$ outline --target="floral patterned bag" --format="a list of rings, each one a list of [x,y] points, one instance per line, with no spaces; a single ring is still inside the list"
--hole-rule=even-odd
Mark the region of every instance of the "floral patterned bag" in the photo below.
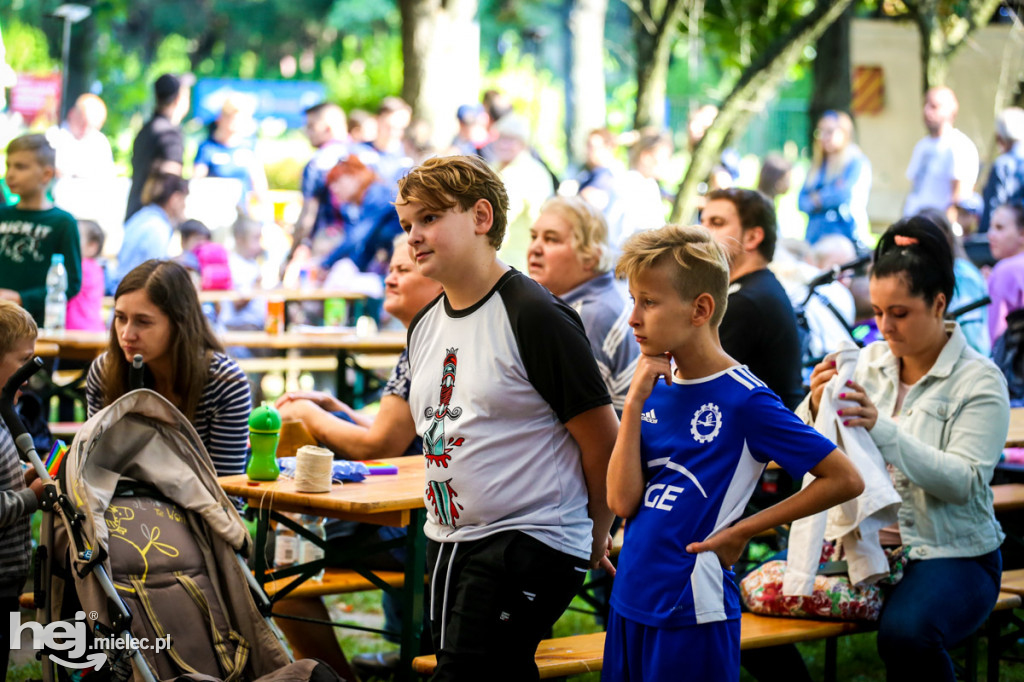
[[[744,604],[751,612],[766,615],[851,620],[877,621],[884,598],[883,586],[894,585],[901,579],[908,560],[908,547],[901,547],[886,551],[890,565],[890,576],[871,586],[854,586],[846,575],[819,575],[815,577],[812,596],[784,596],[781,591],[787,562],[783,560],[768,561],[749,573],[740,581],[740,594]],[[822,557],[823,563],[831,558],[832,547],[828,543]]]

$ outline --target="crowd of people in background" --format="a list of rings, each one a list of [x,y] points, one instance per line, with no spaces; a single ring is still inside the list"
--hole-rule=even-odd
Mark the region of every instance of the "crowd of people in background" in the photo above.
[[[972,558],[960,581],[978,585],[978,604],[991,601],[990,577],[999,572],[998,525],[973,503],[975,492],[951,482],[949,470],[962,470],[967,456],[905,414],[926,395],[914,385],[931,371],[946,373],[929,391],[974,404],[965,387],[1002,390],[992,358],[1024,402],[1017,343],[1003,337],[1024,302],[1024,110],[1007,108],[993,122],[1000,155],[984,170],[975,144],[955,126],[958,102],[950,88],[934,87],[924,97],[925,134],[907,161],[904,219],[886,231],[874,252],[874,272],[863,275],[876,240],[867,213],[873,173],[848,112],[826,111],[815,124],[812,160],[798,195],[808,225],[803,240],[782,239],[776,201],[792,185],[792,161],[774,154],[763,161],[757,189],[741,187],[737,152],[727,148],[701,187],[699,229],[662,232],[672,195],[661,182],[675,150],[670,131],[647,129],[618,134],[604,127],[588,131],[584,164],[572,178],[560,179],[532,143],[534,125],[497,90],[454,111],[459,129],[446,148],[433,146],[429,126],[399,97],[384,97],[374,114],[323,102],[306,110],[304,131],[313,150],[301,173],[301,206],[288,236],[270,219],[267,174],[255,148],[252,102],[228,96],[189,167],[181,123],[190,108],[190,77],[165,74],[154,83],[155,110],[133,141],[130,189],[116,259],[104,259],[105,233],[90,215],[74,216],[53,205],[51,184],[61,178],[110,179],[114,173],[102,99],[92,94],[77,98],[63,125],[45,135],[24,135],[8,144],[5,181],[11,203],[0,209],[0,297],[20,305],[43,327],[46,273],[54,255],[61,255],[67,271],[67,328],[110,331],[110,347],[88,370],[88,411],[91,415],[124,393],[128,353],[145,351],[150,382],[195,424],[220,475],[243,471],[249,397],[247,379],[217,338],[217,329],[263,329],[266,313],[265,291],[282,284],[356,289],[383,301],[383,312],[417,339],[450,333],[436,302],[464,292],[460,257],[472,265],[483,229],[460,223],[467,244],[443,243],[414,263],[410,250],[434,239],[427,209],[441,213],[422,184],[450,156],[465,156],[466,173],[503,186],[487,205],[507,209],[499,219],[488,213],[479,223],[494,223],[496,257],[519,273],[499,274],[490,253],[473,268],[513,288],[493,304],[517,319],[526,303],[539,306],[566,331],[564,354],[590,349],[585,385],[565,377],[591,409],[578,412],[604,429],[614,413],[626,420],[650,397],[632,386],[637,372],[653,372],[637,338],[646,318],[636,310],[636,280],[670,291],[642,249],[699,249],[701,266],[722,276],[723,313],[693,314],[694,332],[719,368],[735,359],[755,378],[736,378],[775,393],[795,435],[818,416],[824,383],[836,372],[829,356],[843,341],[885,340],[868,348],[878,363],[857,368],[857,407],[847,414],[864,425],[909,494],[898,530],[938,556],[909,573],[900,598],[902,617],[882,617],[880,653],[894,671],[923,660],[940,680],[949,666],[944,647],[967,634],[953,615],[929,636],[920,624],[937,620],[935,599],[924,599],[913,585],[949,580],[954,571],[941,558]],[[437,403],[436,387],[408,377],[410,357],[441,366],[436,347],[421,341],[400,359],[373,421],[324,392],[286,394],[277,405],[343,457],[423,451],[410,410]],[[237,183],[231,201],[238,216],[226,235],[188,218],[190,179],[221,178]],[[931,507],[919,489],[970,511],[954,520],[975,545],[913,530],[915,515],[956,513]],[[516,328],[507,332],[527,375],[556,352],[524,341]],[[687,124],[685,149],[691,154],[719,111],[708,105],[695,108]],[[575,591],[574,572],[599,554],[585,533],[575,543],[561,599]],[[204,310],[194,289],[251,290],[252,298]],[[619,611],[613,643],[627,651],[631,634],[626,596],[612,599]],[[979,467],[990,475],[996,446],[977,434]],[[829,444],[813,441],[821,457],[789,467],[801,474],[831,458]],[[580,499],[602,488],[578,472],[571,491]],[[1003,419],[1005,404],[977,405],[978,420]],[[636,511],[637,486],[623,484],[620,509]],[[437,530],[428,525],[432,561],[446,552]],[[926,454],[940,452],[945,473],[925,472]],[[559,437],[588,443],[569,418]],[[615,275],[615,263],[624,252],[629,285]],[[474,309],[481,330],[499,313]],[[103,293],[115,296],[110,320],[102,314]],[[561,300],[538,305],[540,287]],[[315,599],[297,610],[304,614],[321,612]],[[290,635],[298,641],[311,636],[298,625]],[[953,326],[946,316],[972,306]],[[331,654],[336,667],[349,666],[339,651]],[[200,359],[181,339],[204,349]],[[582,321],[578,338],[570,310]],[[480,207],[458,206],[460,216]],[[756,675],[758,661],[743,660]]]
[[[470,154],[481,156],[498,171],[510,194],[510,229],[500,252],[504,261],[525,272],[530,231],[547,199],[578,194],[603,214],[613,254],[631,234],[663,225],[672,195],[663,182],[674,151],[671,132],[652,128],[617,134],[606,128],[588,131],[584,163],[575,177],[559,178],[533,145],[533,125],[502,92],[490,90],[476,103],[462,104],[455,113],[457,131],[446,149],[432,146],[429,125],[413,118],[411,108],[398,97],[384,97],[375,112],[345,110],[328,101],[307,109],[305,132],[315,151],[301,172],[302,205],[295,223],[282,231],[270,219],[267,176],[255,145],[254,99],[227,93],[190,166],[192,179],[221,178],[235,182],[239,220],[262,224],[263,254],[250,242],[248,267],[241,264],[232,245],[234,230],[218,230],[213,239],[225,244],[241,280],[259,288],[309,281],[332,284],[380,297],[394,238],[400,230],[391,208],[399,178],[431,155]],[[926,93],[923,117],[927,133],[915,147],[906,169],[911,188],[903,207],[906,217],[929,209],[946,215],[956,239],[988,233],[999,208],[1022,201],[1024,111],[1012,107],[998,114],[993,127],[999,151],[982,186],[978,181],[982,170],[976,145],[954,126],[959,103],[951,89],[939,86]],[[189,189],[182,123],[189,110],[191,77],[165,74],[153,83],[154,113],[137,135],[132,147],[130,192],[117,257],[90,256],[104,268],[104,292],[112,295],[121,277],[144,260],[182,254],[175,232],[186,219],[185,202]],[[838,236],[851,242],[856,254],[866,253],[874,241],[867,210],[872,181],[871,162],[857,146],[854,120],[844,111],[826,111],[815,124],[812,157],[796,202],[807,219],[803,242],[813,248],[824,237]],[[115,173],[109,143],[102,130],[107,110],[98,95],[84,94],[70,108],[65,122],[45,136],[55,152],[55,178],[109,178]],[[771,267],[780,278],[793,304],[802,312],[813,257],[809,250],[783,240],[783,258]],[[791,185],[793,162],[775,153],[763,159],[756,189],[774,203]],[[731,147],[724,151],[701,186],[701,207],[712,192],[736,186],[740,177],[739,154]],[[1000,293],[1000,311],[972,311],[965,319],[991,318],[987,334],[971,328],[970,343],[984,353],[990,349],[1006,313],[1022,304],[1008,304]],[[971,280],[957,290],[977,295],[977,266],[987,269],[1001,256],[972,247],[957,261],[958,273]],[[719,112],[714,105],[695,106],[687,122],[684,153],[691,154]],[[864,317],[866,297],[854,288],[861,314],[824,310],[850,328]],[[833,322],[811,320],[811,345],[821,346],[813,330]],[[252,259],[261,262],[260,277],[253,277]],[[820,306],[811,303],[811,317],[821,315]],[[197,258],[185,257],[186,266],[197,267]],[[96,220],[88,228],[96,244]],[[88,311],[93,328],[99,311]],[[231,311],[215,313],[230,322]],[[976,301],[957,296],[957,304]],[[793,234],[787,223],[780,232]]]

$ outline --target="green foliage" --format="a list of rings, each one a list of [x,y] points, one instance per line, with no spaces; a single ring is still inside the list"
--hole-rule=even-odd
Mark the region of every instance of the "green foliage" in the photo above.
[[[338,30],[348,33],[357,33],[374,32],[384,28],[395,29],[400,21],[398,10],[393,0],[387,0],[376,2],[366,2],[362,0],[335,0],[327,16],[327,23]]]
[[[699,21],[699,40],[696,44],[703,69],[699,77],[709,85],[713,83],[715,98],[721,100],[738,80],[741,73],[760,54],[771,47],[798,19],[806,15],[814,8],[816,3],[810,0],[789,1],[775,0],[710,0],[705,6]],[[676,45],[677,62],[689,62],[686,57],[690,44],[686,39],[687,26],[684,21],[683,38]],[[806,67],[813,55],[813,51],[790,72],[790,80],[802,79],[806,74]]]
[[[59,69],[59,60],[51,57],[45,33],[40,29],[16,19],[10,19],[2,21],[3,39],[6,51],[6,61],[16,72],[47,72]]]
[[[563,175],[568,163],[564,130],[565,112],[563,83],[559,82],[549,70],[538,67],[536,56],[523,54],[519,47],[510,45],[502,57],[499,66],[487,72],[483,78],[482,89],[495,88],[505,93],[511,100],[515,110],[531,121],[533,138],[542,158],[559,175]]]
[[[365,37],[346,35],[342,40],[342,50],[345,56],[344,60],[327,57],[321,60],[322,80],[328,91],[328,99],[339,103],[348,110],[359,108],[373,111],[383,97],[400,94],[403,80],[402,65],[402,46],[400,34],[396,31],[380,29],[373,36]]]

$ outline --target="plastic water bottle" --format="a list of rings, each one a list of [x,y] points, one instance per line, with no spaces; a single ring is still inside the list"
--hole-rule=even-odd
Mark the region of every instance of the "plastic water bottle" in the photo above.
[[[275,567],[284,567],[294,565],[298,559],[299,537],[295,532],[283,524],[278,524],[275,534],[275,540],[274,563]]]
[[[322,559],[325,555],[324,549],[303,537],[300,542],[299,553],[299,563],[308,563]],[[326,540],[325,527],[325,518],[316,516],[302,515],[302,526],[322,541]],[[324,573],[323,568],[320,571],[312,576],[312,580],[322,580]]]
[[[52,254],[50,268],[46,276],[46,289],[44,323],[44,329],[49,332],[62,332],[66,325],[67,299],[66,293],[68,285],[66,269],[64,263],[64,254]]]
[[[280,474],[280,469],[276,459],[276,454],[279,443],[282,421],[280,414],[274,407],[265,402],[253,410],[249,419],[250,441],[252,453],[246,469],[248,479],[255,481],[276,481]]]

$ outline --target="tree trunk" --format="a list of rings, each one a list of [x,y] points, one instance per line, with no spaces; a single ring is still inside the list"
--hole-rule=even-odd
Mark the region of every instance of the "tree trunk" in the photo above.
[[[905,4],[919,31],[922,76],[922,92],[926,92],[933,87],[945,85],[948,76],[950,59],[978,27],[986,25],[1000,4],[1000,0],[968,0],[965,8],[958,8],[955,15],[940,16],[940,0],[905,0]]]
[[[947,48],[943,31],[938,19],[934,2],[922,2],[920,9],[915,15],[915,21],[919,34],[919,48],[921,63],[922,80],[921,84],[923,93],[934,87],[945,85],[948,69],[948,64],[945,59],[945,55]]]
[[[810,131],[812,135],[818,120],[824,112],[830,110],[850,112],[852,101],[852,77],[850,33],[853,15],[852,3],[832,25],[828,27],[817,42],[816,49],[816,57],[813,63],[813,90],[809,106]]]
[[[448,148],[457,126],[455,115],[458,106],[478,101],[480,92],[479,25],[476,19],[478,0],[399,0],[402,25],[404,76],[402,94],[413,110],[413,117],[428,121],[433,132],[432,140],[439,149]]]
[[[667,86],[667,78],[672,47],[678,35],[680,22],[684,14],[685,6],[683,0],[667,0],[660,15],[655,17],[649,1],[643,2],[640,11],[644,16],[634,16],[633,25],[637,54],[637,101],[633,128],[638,129],[649,126],[663,128],[665,124],[665,97]]]
[[[801,57],[806,46],[815,41],[842,13],[853,0],[819,0],[812,11],[793,25],[789,33],[760,55],[757,60],[745,69],[738,82],[719,108],[719,113],[693,152],[690,164],[676,194],[670,221],[692,220],[696,213],[698,184],[706,178],[721,152],[727,133],[738,135],[753,114],[764,106],[788,71]]]
[[[578,163],[584,162],[587,135],[590,130],[604,127],[606,122],[606,111],[604,65],[604,31],[608,0],[573,0],[573,7],[570,14],[569,25],[572,38],[570,83],[572,120],[571,125],[571,157]]]

